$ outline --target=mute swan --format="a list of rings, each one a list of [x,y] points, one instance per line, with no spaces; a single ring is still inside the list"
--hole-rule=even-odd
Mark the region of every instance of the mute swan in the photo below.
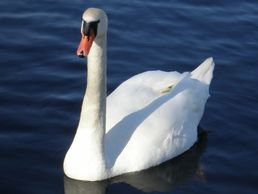
[[[100,9],[94,8],[89,8],[83,14],[81,28],[82,39],[78,48],[77,53],[81,58],[87,56],[88,63],[87,66],[88,71],[87,76],[87,86],[82,106],[79,124],[71,146],[66,154],[64,161],[64,171],[67,176],[74,179],[93,181],[101,180],[116,176],[125,173],[143,170],[159,164],[181,154],[190,148],[197,140],[197,128],[204,111],[205,104],[209,96],[209,87],[213,74],[214,64],[212,58],[208,58],[197,68],[194,71],[181,74],[177,72],[149,71],[136,75],[124,82],[106,98],[106,51],[107,31],[108,21],[105,12]]]

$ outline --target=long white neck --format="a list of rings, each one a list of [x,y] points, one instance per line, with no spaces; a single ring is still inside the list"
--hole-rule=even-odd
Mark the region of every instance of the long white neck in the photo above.
[[[87,73],[87,82],[86,93],[84,97],[82,107],[80,120],[78,130],[87,130],[93,132],[99,132],[102,138],[105,132],[105,128],[106,106],[106,37],[104,37],[94,41],[88,56]]]
[[[103,38],[96,39],[93,43],[88,56],[87,73],[87,84],[86,93],[84,97],[82,106],[80,119],[76,134],[74,140],[70,149],[71,151],[71,159],[73,164],[73,168],[79,168],[72,171],[77,174],[71,176],[75,178],[81,179],[81,175],[85,179],[91,180],[98,179],[102,179],[108,177],[106,169],[104,151],[104,137],[105,133],[106,111],[106,37],[101,37]],[[85,168],[86,172],[83,172]],[[87,165],[87,168],[84,166]]]

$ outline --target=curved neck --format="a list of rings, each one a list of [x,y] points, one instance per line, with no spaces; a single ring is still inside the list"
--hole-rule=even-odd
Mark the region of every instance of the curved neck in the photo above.
[[[89,54],[87,60],[88,60],[87,69],[87,84],[86,93],[84,97],[82,106],[80,122],[79,123],[78,129],[83,130],[91,130],[95,131],[96,130],[100,131],[105,132],[105,126],[106,104],[106,37],[102,37],[101,39],[96,39],[93,43]]]
[[[80,119],[76,134],[73,142],[73,146],[75,151],[74,153],[79,154],[78,156],[79,162],[78,166],[87,164],[91,170],[87,169],[88,171],[84,173],[87,174],[89,179],[95,178],[102,179],[106,177],[106,169],[104,149],[105,121],[106,123],[106,37],[102,37],[101,39],[98,39],[93,42],[90,52],[88,56],[87,73],[87,85],[86,92],[84,97],[82,106]],[[76,152],[79,150],[83,150],[83,152]],[[77,147],[79,149],[76,151]]]

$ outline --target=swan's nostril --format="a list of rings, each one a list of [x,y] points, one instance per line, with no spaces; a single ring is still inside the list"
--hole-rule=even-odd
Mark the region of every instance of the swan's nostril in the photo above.
[[[84,58],[85,56],[83,51],[82,50],[78,56],[81,58]]]

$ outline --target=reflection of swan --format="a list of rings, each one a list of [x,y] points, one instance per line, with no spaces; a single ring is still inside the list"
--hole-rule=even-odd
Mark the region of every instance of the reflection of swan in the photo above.
[[[74,180],[67,177],[64,178],[65,194],[105,194],[107,188],[111,185],[115,183],[124,183],[128,184],[137,189],[146,192],[151,192],[155,191],[162,192],[167,192],[172,190],[185,183],[192,177],[197,176],[200,168],[199,163],[199,159],[202,153],[205,148],[206,140],[206,134],[202,132],[201,136],[196,144],[186,152],[178,157],[171,160],[161,165],[143,171],[122,175],[108,180],[95,182],[81,181]],[[123,193],[123,189],[118,192]],[[121,188],[124,189],[124,187]]]
[[[74,179],[95,181],[104,179],[130,172],[146,169],[159,164],[179,155],[189,149],[197,141],[197,126],[203,114],[205,104],[209,94],[209,86],[212,76],[214,65],[212,58],[208,59],[196,69],[190,73],[152,71],[139,74],[122,83],[113,93],[108,96],[106,106],[106,48],[107,18],[105,13],[99,9],[92,8],[85,11],[83,15],[83,20],[81,28],[82,38],[80,45],[77,52],[79,56],[84,56],[88,54],[88,63],[87,88],[82,107],[80,120],[78,128],[72,144],[66,155],[64,162],[64,170],[66,175]]]

